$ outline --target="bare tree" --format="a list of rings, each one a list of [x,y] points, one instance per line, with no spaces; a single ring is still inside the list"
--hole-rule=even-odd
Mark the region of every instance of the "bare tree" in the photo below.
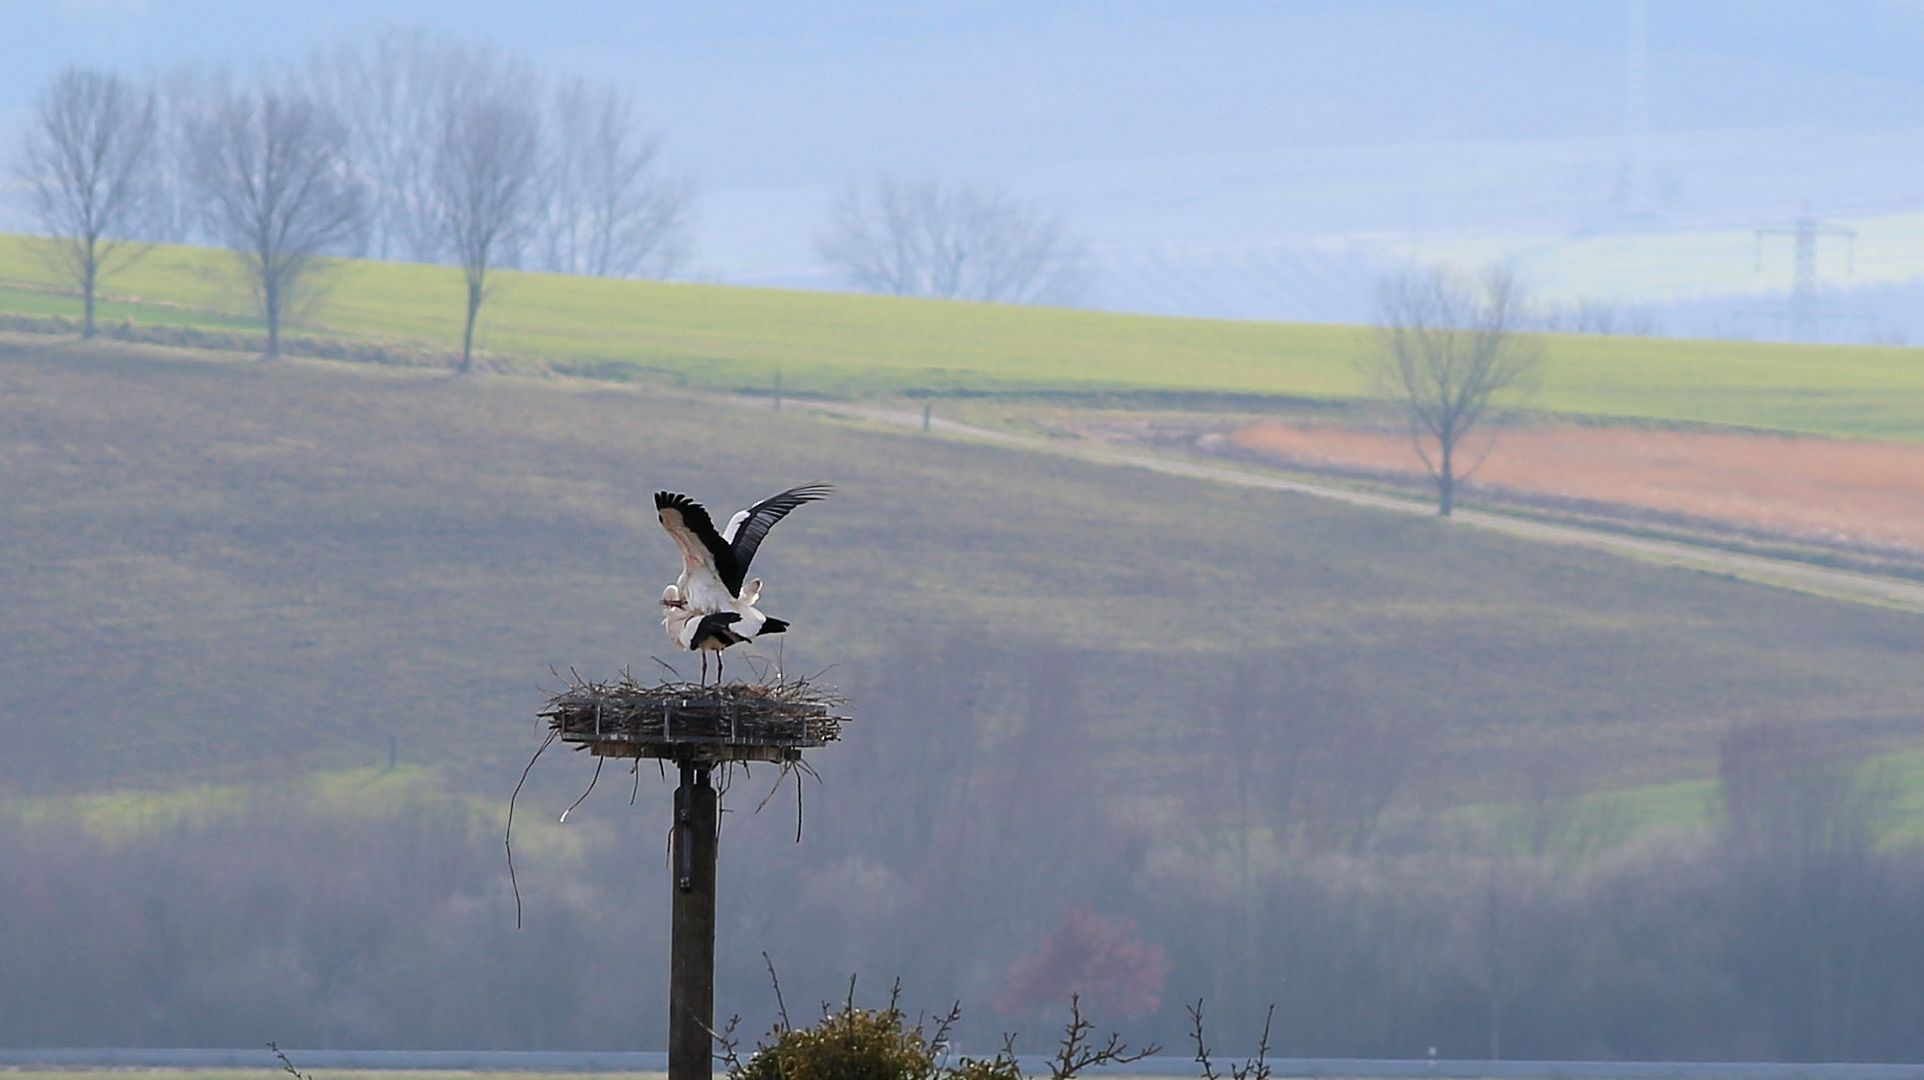
[[[97,288],[102,277],[125,265],[142,249],[124,242],[137,229],[155,146],[156,107],[153,93],[139,89],[117,74],[71,67],[59,72],[40,96],[23,139],[18,168],[35,222],[52,240],[50,253],[57,267],[81,291],[84,311],[82,337],[94,337]]]
[[[1486,865],[1481,888],[1467,891],[1458,916],[1462,950],[1461,970],[1483,995],[1485,1051],[1492,1061],[1505,1058],[1505,1026],[1512,1005],[1538,983],[1546,967],[1543,957],[1553,956],[1552,937],[1557,927],[1545,891],[1547,886],[1533,865],[1505,860],[1492,860]]]
[[[660,136],[643,128],[633,97],[612,83],[599,86],[577,79],[561,84],[551,99],[549,152],[539,178],[537,255],[543,268],[562,273],[617,277],[671,275],[684,258],[690,203],[688,184],[665,177],[659,169]]]
[[[475,72],[473,81],[449,99],[434,157],[433,178],[437,220],[447,247],[463,270],[467,291],[461,371],[471,372],[474,329],[486,292],[489,271],[514,260],[533,222],[535,184],[540,168],[541,143],[539,118],[531,101],[531,79],[515,67],[490,67]]]
[[[483,57],[457,43],[416,28],[390,28],[371,37],[344,43],[310,55],[304,74],[315,95],[330,104],[346,126],[355,169],[368,190],[368,226],[364,253],[380,259],[399,258],[432,263],[445,253],[444,236],[437,218],[433,172],[440,130],[449,102],[472,72],[486,63]]]
[[[153,81],[156,104],[156,148],[149,168],[150,180],[138,228],[140,238],[155,243],[192,243],[204,237],[207,225],[195,154],[196,132],[207,123],[213,109],[230,96],[231,80],[225,71],[180,66],[160,75]]]
[[[851,183],[832,208],[829,222],[815,240],[819,255],[857,288],[881,293],[1017,303],[1064,304],[1073,302],[1084,289],[1082,248],[1059,219],[1002,191],[946,185],[934,180],[900,181],[884,178],[867,187]]]
[[[1719,762],[1720,838],[1732,902],[1725,916],[1738,939],[1772,944],[1733,958],[1741,985],[1770,1021],[1777,1052],[1792,1060],[1852,1060],[1865,1005],[1876,996],[1874,964],[1891,939],[1887,932],[1857,913],[1873,910],[1887,869],[1880,852],[1900,794],[1891,773],[1852,760],[1832,758],[1809,732],[1780,722],[1736,727],[1721,740]]]
[[[1626,802],[1614,798],[1583,798],[1590,767],[1585,757],[1560,744],[1522,751],[1515,773],[1514,797],[1497,823],[1497,840],[1502,850],[1519,851],[1540,862],[1567,859],[1579,862],[1613,846],[1628,835],[1633,825]]]
[[[327,107],[302,94],[268,88],[227,95],[194,125],[193,142],[195,176],[211,232],[234,251],[254,290],[268,331],[267,356],[279,356],[280,328],[285,317],[313,289],[324,251],[352,240],[362,222],[362,190],[348,171],[345,128]]]
[[[1583,298],[1569,304],[1545,306],[1529,320],[1530,328],[1543,332],[1598,335],[1659,336],[1661,324],[1653,312],[1646,308],[1616,305],[1605,301]]]
[[[1437,485],[1439,516],[1451,515],[1458,480],[1471,474],[1482,457],[1465,469],[1460,462],[1466,438],[1489,418],[1499,395],[1522,389],[1535,372],[1538,356],[1534,343],[1517,332],[1524,313],[1521,291],[1510,274],[1496,268],[1471,281],[1439,268],[1409,271],[1386,280],[1380,289],[1377,327],[1380,341],[1374,360],[1376,372],[1405,413],[1414,449]]]

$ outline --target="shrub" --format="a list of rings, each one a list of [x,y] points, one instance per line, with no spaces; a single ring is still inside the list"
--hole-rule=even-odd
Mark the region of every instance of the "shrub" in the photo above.
[[[778,1027],[771,1042],[758,1047],[745,1063],[730,1062],[729,1080],[1023,1080],[1014,1062],[1003,1055],[991,1060],[963,1059],[951,1066],[940,1062],[941,1052],[920,1026],[906,1027],[904,1014],[893,1004],[881,1010],[856,1009],[851,1004],[824,1016],[816,1026],[804,1028]]]
[[[826,1012],[816,1027],[799,1029],[789,1025],[785,1009],[772,1034],[773,1042],[760,1044],[745,1064],[738,1058],[734,1033],[740,1017],[734,1017],[717,1038],[729,1080],[1026,1080],[1014,1056],[1013,1036],[1006,1036],[1003,1048],[991,1059],[960,1058],[952,1064],[945,1062],[947,1037],[960,1016],[959,1004],[937,1019],[933,1035],[920,1024],[908,1028],[899,1005],[899,981],[885,1009],[861,1010],[854,1007],[852,981],[849,997],[840,1012]],[[1050,1080],[1070,1080],[1093,1068],[1137,1062],[1160,1051],[1155,1044],[1133,1050],[1113,1032],[1104,1039],[1092,1039],[1096,1025],[1082,1014],[1079,997],[1071,996],[1070,1016],[1048,1065]]]

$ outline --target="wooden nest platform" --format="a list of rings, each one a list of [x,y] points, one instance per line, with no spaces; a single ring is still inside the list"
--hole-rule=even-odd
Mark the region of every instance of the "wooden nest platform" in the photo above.
[[[846,718],[836,714],[847,702],[834,689],[806,680],[702,686],[676,681],[644,686],[625,673],[618,681],[603,683],[581,681],[553,697],[542,713],[555,737],[601,757],[659,758],[692,763],[739,761],[791,762],[800,760],[802,751],[838,741]]]

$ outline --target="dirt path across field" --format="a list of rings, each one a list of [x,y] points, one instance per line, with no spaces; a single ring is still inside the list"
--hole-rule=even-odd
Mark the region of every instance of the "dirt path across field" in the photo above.
[[[1924,582],[1828,568],[1792,560],[1740,553],[1681,542],[1642,538],[1577,525],[1536,521],[1503,514],[1459,509],[1452,519],[1459,525],[1486,529],[1538,541],[1587,548],[1737,577],[1748,581],[1840,599],[1924,613]],[[1141,468],[1161,473],[1262,490],[1310,495],[1383,511],[1414,514],[1434,514],[1434,506],[1426,500],[1374,493],[1269,474],[1247,468],[1183,458],[1128,446],[1082,440],[1055,439],[992,429],[939,418],[931,420],[931,432],[1107,464]],[[845,403],[793,401],[792,406],[887,426],[918,428],[924,423],[921,412]]]
[[[1562,426],[1506,430],[1499,435],[1475,475],[1476,482],[1524,494],[1569,498],[1705,519],[1773,534],[1842,544],[1898,548],[1924,553],[1924,445],[1787,436],[1607,427]],[[1267,421],[1245,425],[1227,436],[1231,445],[1292,463],[1422,477],[1422,468],[1403,433]]]

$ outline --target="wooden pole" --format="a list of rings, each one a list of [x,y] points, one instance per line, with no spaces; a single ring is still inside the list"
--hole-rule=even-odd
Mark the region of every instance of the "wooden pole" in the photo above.
[[[668,1080],[711,1080],[713,1075],[714,953],[718,807],[708,765],[682,762],[676,795],[672,855],[675,874],[672,919]]]

